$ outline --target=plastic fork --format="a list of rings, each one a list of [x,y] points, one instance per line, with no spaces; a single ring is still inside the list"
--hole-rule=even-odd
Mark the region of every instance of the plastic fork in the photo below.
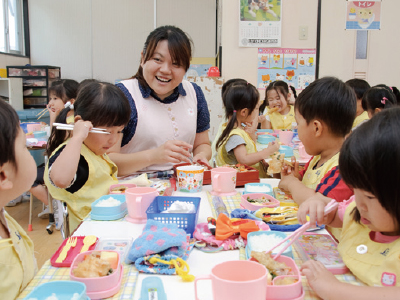
[[[303,233],[311,226],[311,223],[308,221],[295,231],[280,242],[271,248],[271,249],[265,252],[269,253],[268,252],[272,253],[273,250],[278,247],[284,243],[288,240],[291,239],[291,241],[284,246],[273,258],[275,260]],[[338,207],[338,202],[337,204],[336,200],[332,199],[325,207],[324,211],[324,215],[326,215],[333,211]]]
[[[75,247],[77,243],[77,237],[69,237],[67,241],[58,257],[56,261],[56,263],[61,263],[66,259],[68,252],[71,248]]]

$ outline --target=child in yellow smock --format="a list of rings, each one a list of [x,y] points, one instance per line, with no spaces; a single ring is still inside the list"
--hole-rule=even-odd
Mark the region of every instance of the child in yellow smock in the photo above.
[[[346,183],[354,188],[354,196],[347,201],[340,203],[337,210],[324,217],[323,209],[329,199],[318,197],[310,198],[299,207],[298,217],[300,222],[304,224],[308,213],[312,224],[319,223],[342,228],[338,248],[344,262],[353,274],[368,286],[357,286],[339,281],[319,262],[311,260],[302,265],[302,272],[307,278],[310,285],[322,299],[399,299],[400,291],[400,193],[399,189],[400,175],[400,130],[400,108],[392,108],[381,112],[355,130],[344,143],[340,154],[339,163],[340,172]]]
[[[363,108],[362,103],[362,99],[367,90],[371,87],[370,86],[368,82],[364,80],[355,78],[347,81],[345,83],[353,89],[356,95],[357,102],[357,106],[356,117],[353,123],[353,125],[352,130],[356,129],[358,126],[365,122],[369,120],[368,112]]]
[[[36,164],[26,147],[26,138],[24,133],[19,124],[19,119],[14,109],[8,104],[0,99],[0,291],[1,299],[15,299],[29,283],[37,271],[37,266],[35,257],[33,243],[21,226],[3,209],[8,202],[29,189],[36,177]]]
[[[110,83],[93,82],[84,86],[80,91],[74,105],[75,122],[72,137],[63,141],[64,132],[53,127],[47,150],[49,160],[46,166],[44,178],[49,191],[53,198],[66,202],[69,212],[70,231],[72,232],[87,215],[91,209],[91,203],[103,195],[107,194],[110,186],[117,183],[117,166],[111,161],[106,153],[118,140],[130,117],[130,107],[128,101],[120,89]],[[93,127],[104,129],[105,134],[91,132]]]
[[[241,84],[235,85],[234,83],[223,95],[223,99],[225,106],[225,115],[227,120],[229,120],[224,128],[222,133],[217,142],[216,148],[217,152],[217,158],[216,160],[218,167],[226,164],[233,165],[239,163],[254,167],[259,170],[260,177],[267,177],[266,171],[262,161],[280,149],[278,143],[270,143],[267,148],[257,151],[255,142],[242,126],[243,123],[253,122],[258,117],[260,103],[258,90],[249,83],[245,85]]]
[[[268,104],[268,108],[267,112],[264,112],[265,118],[261,123],[261,129],[287,130],[292,128],[292,123],[296,123],[294,110],[294,106],[289,104],[291,99],[291,94],[289,91],[289,87],[287,83],[283,81],[274,81],[269,84],[265,92],[265,99]]]

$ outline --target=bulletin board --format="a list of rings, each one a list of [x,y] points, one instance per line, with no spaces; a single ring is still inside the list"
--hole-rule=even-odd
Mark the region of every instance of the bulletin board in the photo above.
[[[258,89],[265,89],[269,83],[278,80],[284,81],[298,90],[301,90],[307,87],[310,83],[314,81],[316,77],[316,49],[277,48],[258,48],[258,62],[257,85]]]

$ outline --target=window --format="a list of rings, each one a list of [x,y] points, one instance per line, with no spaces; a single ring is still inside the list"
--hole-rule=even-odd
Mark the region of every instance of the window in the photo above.
[[[24,39],[24,28],[23,5],[23,0],[1,0],[0,13],[0,24],[2,24],[3,30],[0,30],[0,51],[5,53],[21,55],[25,56],[26,55]]]

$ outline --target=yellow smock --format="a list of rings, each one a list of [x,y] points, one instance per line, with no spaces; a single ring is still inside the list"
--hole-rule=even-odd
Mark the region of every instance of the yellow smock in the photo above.
[[[238,135],[244,139],[245,143],[246,150],[248,154],[255,153],[257,152],[256,145],[247,132],[240,128],[235,128],[230,132],[228,137],[218,149],[217,154],[216,161],[218,166],[222,166],[227,164],[234,165],[238,163],[237,159],[233,156],[228,154],[225,147],[226,143],[232,135]],[[268,177],[265,169],[262,163],[260,162],[250,166],[260,171],[259,172],[259,177],[264,178]],[[222,128],[225,129],[226,125]]]
[[[23,290],[28,284],[37,272],[37,264],[34,255],[34,247],[32,241],[18,223],[3,209],[0,212],[0,218],[1,222],[9,232],[10,238],[4,239],[0,239],[0,291],[1,299],[15,299]]]
[[[73,193],[68,192],[66,189],[59,188],[50,183],[48,166],[46,163],[44,179],[46,185],[53,198],[66,202],[68,207],[69,214],[70,232],[76,229],[79,224],[88,214],[91,210],[91,204],[101,196],[108,194],[110,185],[118,183],[117,176],[117,167],[109,158],[107,154],[101,155],[97,155],[88,148],[83,143],[81,149],[81,154],[87,162],[89,167],[89,174],[88,179],[81,189]],[[67,140],[55,150],[50,158],[62,147],[67,144],[69,140]]]
[[[323,178],[330,170],[338,165],[340,152],[339,152],[333,156],[321,166],[317,168],[313,169],[313,166],[317,164],[317,162],[321,159],[321,155],[314,156],[310,162],[308,167],[303,177],[302,182],[306,187],[316,190],[317,187]],[[341,230],[340,228],[334,228],[327,225],[327,229],[337,238],[340,236]]]
[[[400,286],[400,238],[390,243],[380,243],[372,241],[369,235],[371,231],[366,225],[356,223],[353,219],[351,212],[356,205],[354,200],[346,209],[343,221],[343,226],[338,249],[345,264],[358,279],[370,286]]]
[[[369,120],[368,112],[366,111],[363,112],[363,113],[356,117],[353,123],[352,129],[353,129],[358,126],[362,123],[368,120]]]
[[[291,104],[289,113],[285,115],[283,115],[278,112],[274,112],[270,115],[269,116],[271,125],[274,130],[292,129],[292,123],[296,122],[295,117],[294,106],[292,105]]]

